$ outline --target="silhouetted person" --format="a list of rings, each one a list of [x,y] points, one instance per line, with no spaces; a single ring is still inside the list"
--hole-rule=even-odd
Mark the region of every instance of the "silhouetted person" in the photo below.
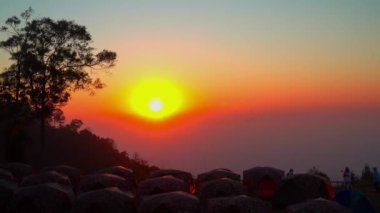
[[[352,176],[349,168],[347,167],[346,167],[343,173],[344,187],[346,189],[350,189],[351,187]]]
[[[293,176],[294,174],[294,172],[292,168],[291,168],[287,174],[286,176]]]
[[[373,178],[373,181],[376,192],[379,192],[380,179],[380,175],[377,169],[377,167],[374,167],[373,170],[372,174]]]

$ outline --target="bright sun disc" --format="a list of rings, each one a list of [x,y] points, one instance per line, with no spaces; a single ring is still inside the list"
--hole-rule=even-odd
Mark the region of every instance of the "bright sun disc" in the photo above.
[[[160,120],[171,116],[179,112],[183,105],[183,96],[179,89],[179,87],[172,82],[167,80],[159,79],[151,79],[149,80],[145,80],[136,85],[131,91],[131,95],[129,100],[129,104],[132,111],[138,115],[146,118],[156,120]]]
[[[149,106],[151,110],[156,112],[161,110],[163,108],[163,104],[161,100],[157,98],[152,99],[149,103]]]

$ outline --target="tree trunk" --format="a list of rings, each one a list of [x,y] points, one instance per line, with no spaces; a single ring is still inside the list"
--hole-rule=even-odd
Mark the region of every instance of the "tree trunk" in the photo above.
[[[45,117],[45,108],[46,88],[46,70],[44,70],[43,77],[42,91],[41,104],[40,118],[41,126],[41,130],[40,135],[41,133],[41,138],[40,163],[40,165],[41,169],[44,164],[45,156]],[[41,58],[43,58],[42,56]]]
[[[40,137],[41,141],[40,152],[40,161],[39,165],[41,169],[42,168],[44,164],[45,154],[45,123],[45,117],[43,113],[41,113],[40,118]]]
[[[21,70],[21,67],[20,62],[16,62],[18,63],[17,66],[18,71],[17,69],[16,80],[16,95],[15,100],[16,98],[16,104],[20,103],[19,102],[20,84],[21,72],[20,74]]]

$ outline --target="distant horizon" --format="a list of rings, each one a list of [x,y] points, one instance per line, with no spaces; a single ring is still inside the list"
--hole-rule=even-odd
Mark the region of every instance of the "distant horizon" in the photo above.
[[[32,18],[50,17],[55,20],[66,19],[86,27],[93,40],[92,46],[98,51],[105,49],[115,51],[118,57],[114,68],[94,76],[102,79],[107,86],[91,96],[86,92],[75,92],[67,105],[62,108],[68,121],[77,117],[84,122],[84,128],[89,128],[101,136],[115,139],[117,147],[130,153],[137,152],[151,164],[161,167],[187,170],[195,174],[219,167],[228,168],[238,173],[255,166],[273,166],[287,171],[292,167],[297,174],[316,166],[335,180],[342,180],[340,170],[347,166],[359,175],[365,164],[380,167],[380,41],[380,1],[373,0],[321,1],[280,1],[276,0],[260,1],[203,1],[181,2],[170,0],[151,2],[141,2],[117,0],[110,2],[80,2],[73,0],[61,2],[3,0],[0,4],[0,26],[4,25],[7,18],[19,14],[30,6],[34,11]],[[0,71],[4,70],[11,62],[6,51],[0,50]],[[6,38],[6,34],[0,32],[0,41]]]
[[[171,125],[161,128],[142,137],[144,126],[139,128],[129,125],[124,125],[123,121],[117,120],[111,120],[107,117],[94,117],[83,119],[83,128],[89,128],[102,137],[108,137],[114,139],[118,148],[132,154],[136,152],[150,163],[162,168],[171,169],[179,169],[191,172],[194,175],[216,168],[228,168],[241,175],[244,170],[259,166],[268,166],[281,169],[286,172],[292,167],[296,173],[305,173],[314,166],[324,172],[334,181],[342,181],[341,170],[348,166],[356,175],[360,176],[365,165],[368,164],[372,167],[379,165],[378,154],[380,150],[378,143],[380,134],[377,130],[380,119],[380,107],[372,107],[364,108],[355,108],[347,109],[337,108],[331,112],[319,108],[315,109],[305,109],[301,112],[295,110],[261,113],[254,112],[250,113],[242,113],[238,116],[232,112],[223,116],[219,115],[200,117],[190,123],[186,122],[179,126]],[[199,147],[193,147],[192,143],[203,142],[205,147],[218,147],[218,137],[215,132],[219,129],[224,131],[229,136],[222,141],[231,141],[238,140],[238,150],[242,145],[246,149],[244,153],[236,152],[232,144],[219,151],[218,155],[210,155]],[[258,138],[267,145],[276,144],[281,146],[274,149],[267,146],[256,151],[253,147],[247,145]],[[189,126],[200,135],[195,138],[188,137],[193,133],[185,131]],[[171,150],[179,150],[179,153],[170,154],[164,150],[166,146],[174,146]],[[256,127],[249,137],[249,126],[243,127],[247,122]],[[328,150],[307,150],[315,147],[319,144]],[[333,120],[337,120],[328,126],[319,126],[324,123]],[[231,133],[235,129],[239,129],[244,135]],[[281,137],[285,134],[293,135],[286,140]],[[66,119],[81,118],[68,114]],[[314,132],[312,126],[317,126],[320,133]],[[282,152],[283,149],[285,156],[271,156]],[[307,138],[307,133],[314,137],[320,134],[319,138]],[[173,156],[178,157],[182,161],[173,161]],[[210,131],[210,124],[215,124],[214,130]],[[252,150],[252,157],[247,154],[248,150]],[[297,132],[297,128],[303,128],[303,132]],[[285,140],[293,146],[284,145]],[[178,144],[180,138],[186,139]],[[333,158],[337,159],[331,162],[328,158]],[[347,141],[343,139],[352,135]],[[177,155],[185,153],[181,158]],[[114,134],[109,134],[111,128]],[[307,145],[312,140],[311,146]],[[274,127],[268,130],[268,126]],[[370,148],[371,151],[364,151]],[[137,150],[146,150],[141,152]],[[195,154],[191,152],[200,152]],[[242,121],[241,117],[245,117]]]

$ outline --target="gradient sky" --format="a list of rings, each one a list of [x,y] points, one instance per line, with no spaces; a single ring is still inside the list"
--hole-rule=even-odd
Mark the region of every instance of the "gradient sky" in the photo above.
[[[380,167],[380,36],[380,0],[314,1],[310,0],[216,1],[95,1],[1,0],[0,5],[0,21],[17,14],[31,6],[35,11],[34,17],[50,17],[56,19],[69,19],[86,26],[93,37],[93,46],[100,50],[105,48],[118,52],[117,66],[108,73],[99,74],[108,86],[92,97],[85,93],[75,94],[69,104],[64,109],[68,118],[79,118],[97,134],[114,138],[118,147],[131,153],[137,152],[151,163],[166,168],[173,167],[191,171],[196,174],[217,167],[227,167],[239,172],[250,167],[268,165],[302,172],[314,165],[319,167],[334,177],[339,177],[339,170],[350,165],[358,173],[366,162]],[[185,95],[186,106],[178,117],[172,121],[159,124],[148,124],[140,121],[128,108],[126,104],[130,92],[139,81],[156,77],[167,79],[178,85]],[[9,64],[6,53],[0,51],[1,70]]]

